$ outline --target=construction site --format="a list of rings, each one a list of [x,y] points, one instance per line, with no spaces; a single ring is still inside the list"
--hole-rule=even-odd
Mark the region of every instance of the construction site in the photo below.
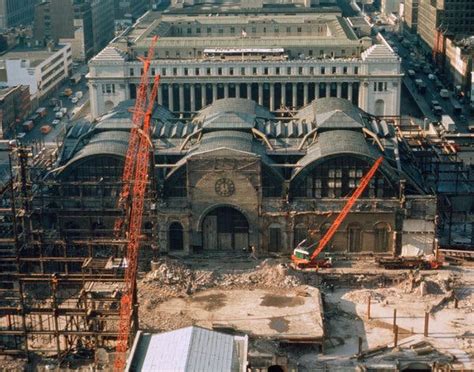
[[[171,334],[191,326],[189,335],[207,335],[210,347],[200,353],[212,352],[214,360],[229,360],[229,367],[195,367],[195,371],[473,371],[474,278],[472,267],[474,236],[473,172],[458,158],[458,149],[432,124],[427,127],[405,116],[375,117],[342,98],[329,97],[315,100],[301,109],[272,112],[250,100],[238,98],[220,99],[197,112],[172,112],[158,104],[159,74],[151,79],[149,70],[153,44],[143,62],[143,72],[135,101],[125,101],[92,123],[81,121],[71,126],[58,147],[24,146],[17,141],[3,143],[1,211],[0,367],[9,371],[125,370],[130,371],[186,370],[171,364],[187,357],[170,353],[181,348]],[[230,348],[220,348],[218,338],[229,341]]]

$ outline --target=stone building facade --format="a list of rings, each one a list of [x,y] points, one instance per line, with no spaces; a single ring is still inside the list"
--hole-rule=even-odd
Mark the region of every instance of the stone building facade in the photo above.
[[[238,252],[252,244],[262,252],[288,253],[304,239],[313,244],[321,238],[345,203],[345,199],[377,158],[383,156],[384,162],[368,189],[354,207],[329,245],[328,252],[350,254],[368,253],[387,254],[401,251],[404,246],[415,245],[429,253],[434,242],[436,204],[412,160],[414,155],[389,124],[359,109],[347,100],[335,98],[325,98],[309,103],[293,117],[276,117],[266,108],[246,99],[230,98],[219,100],[201,110],[190,120],[181,120],[161,105],[155,110],[153,132],[154,154],[144,224],[144,233],[153,236],[160,251],[179,253],[231,251]],[[55,177],[63,187],[58,195],[75,195],[67,199],[68,207],[97,208],[104,205],[108,211],[97,218],[81,220],[68,214],[58,222],[64,230],[74,222],[76,232],[94,225],[95,234],[111,230],[117,213],[113,208],[118,191],[111,181],[119,179],[127,146],[132,102],[126,100],[113,112],[102,117],[95,126],[86,125],[73,128],[67,136]]]
[[[161,81],[158,103],[176,112],[194,112],[221,98],[249,98],[273,111],[283,108],[295,110],[320,97],[335,97],[348,99],[365,111],[377,115],[400,115],[401,72],[400,60],[380,34],[374,40],[369,37],[358,38],[348,21],[337,12],[297,12],[269,10],[261,15],[242,12],[223,15],[196,14],[188,15],[168,13],[161,15],[151,12],[111,43],[89,63],[89,81],[92,117],[96,117],[110,110],[123,100],[134,99],[141,74],[141,64],[136,57],[146,55],[152,36],[159,36],[151,66],[151,74],[161,74]]]

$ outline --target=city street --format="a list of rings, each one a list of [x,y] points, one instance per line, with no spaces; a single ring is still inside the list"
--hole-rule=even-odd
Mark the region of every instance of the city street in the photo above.
[[[68,125],[73,118],[73,110],[87,104],[89,100],[89,93],[86,80],[84,76],[87,70],[87,65],[80,65],[72,71],[75,73],[81,73],[83,76],[81,80],[76,85],[69,79],[66,80],[58,87],[53,95],[41,101],[38,107],[45,107],[47,110],[47,115],[38,122],[30,132],[27,132],[25,136],[21,139],[22,143],[29,144],[37,142],[43,142],[46,144],[50,144],[55,143],[58,135],[65,132]],[[55,113],[50,103],[53,98],[58,100],[61,106],[67,109],[67,114],[61,119],[59,124],[53,126],[53,121],[56,120]],[[72,97],[79,91],[83,92],[83,97],[75,104],[72,103],[70,98],[62,95],[67,87],[73,90]],[[52,129],[48,134],[41,133],[41,127],[45,125],[50,125]]]

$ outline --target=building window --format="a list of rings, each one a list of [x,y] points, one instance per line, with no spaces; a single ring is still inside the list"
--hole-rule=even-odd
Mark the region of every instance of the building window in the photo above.
[[[210,27],[208,27],[206,31],[208,33],[206,34],[211,34],[212,31]]]
[[[380,252],[385,252],[389,250],[390,227],[388,224],[384,223],[379,223],[375,225],[374,230],[374,239],[375,243],[374,250]]]
[[[362,247],[362,229],[360,225],[356,224],[352,224],[348,226],[348,251],[350,252],[354,252],[361,251]]]
[[[199,76],[200,74],[200,69],[199,68],[195,68],[195,76]]]
[[[377,90],[377,84],[378,83],[374,82],[373,87],[373,91],[376,92]]]
[[[241,75],[243,75],[244,77],[245,73],[245,68],[243,67],[242,66],[240,71]]]
[[[130,71],[129,72],[131,77],[135,76],[134,72],[134,68],[130,68]]]
[[[151,72],[152,76],[155,76],[156,74],[156,69],[155,68],[151,68]]]
[[[218,29],[218,33],[221,34],[223,34],[223,29]]]
[[[201,28],[196,28],[196,34],[201,34]]]
[[[233,34],[235,33],[235,27],[231,27],[230,29],[230,33]]]
[[[162,76],[166,76],[167,75],[167,71],[166,68],[162,68],[161,73]]]
[[[229,70],[229,75],[234,75],[234,68],[230,67]]]
[[[308,53],[311,58],[313,55],[313,50],[309,50]]]
[[[187,28],[187,34],[190,35],[192,34],[192,29],[191,28]]]
[[[258,68],[254,67],[252,69],[252,74],[255,75],[257,74],[257,69]]]
[[[291,75],[291,67],[287,67],[287,75]]]
[[[177,68],[173,68],[173,76],[176,76],[177,74]]]
[[[303,67],[299,67],[298,70],[299,75],[302,75],[303,73]]]
[[[188,68],[184,68],[184,75],[187,76],[188,74]]]
[[[276,67],[275,69],[275,73],[276,75],[280,75],[280,67]]]
[[[252,27],[252,33],[256,34],[255,33],[257,32],[256,27]]]
[[[359,71],[359,69],[356,65],[354,68],[354,74],[357,75]]]
[[[279,225],[271,225],[269,229],[269,248],[268,246],[269,251],[275,252],[280,251],[282,247],[281,246],[282,241],[281,236],[281,229]]]
[[[347,66],[344,66],[343,69],[343,74],[347,74],[348,70]]]
[[[174,222],[170,225],[169,230],[169,251],[183,250],[184,247],[183,242],[184,242],[183,235],[183,229],[182,225],[178,222]]]
[[[268,67],[264,67],[264,75],[268,75]]]
[[[223,71],[223,70],[220,66],[218,69],[218,75],[222,75]]]
[[[297,32],[300,33],[302,32],[302,28],[301,27],[297,27]]]
[[[211,75],[211,68],[207,68],[206,71],[206,75]]]
[[[102,85],[102,93],[105,94],[115,94],[115,84],[106,84]]]
[[[332,74],[336,74],[337,73],[337,69],[334,65],[332,68]]]
[[[322,75],[326,74],[325,73],[325,68],[323,65],[320,69],[321,76]]]
[[[291,32],[291,27],[287,27],[286,30],[286,31],[289,35]]]

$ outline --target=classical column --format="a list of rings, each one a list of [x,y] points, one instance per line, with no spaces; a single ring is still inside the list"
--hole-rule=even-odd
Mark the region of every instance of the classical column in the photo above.
[[[307,105],[308,103],[308,83],[304,83],[303,86],[304,99],[303,100],[303,105]]]
[[[330,97],[330,83],[326,82],[326,97]]]
[[[236,83],[235,86],[236,98],[240,98],[241,96],[240,87],[240,83]]]
[[[247,88],[247,99],[250,99],[251,101],[252,97],[251,91],[252,87],[252,84],[250,83],[248,83],[246,84]]]
[[[259,105],[263,105],[263,83],[258,83],[258,103]]]
[[[293,83],[292,86],[292,104],[294,110],[297,106],[297,83]]]
[[[158,104],[161,105],[163,104],[163,89],[161,84],[158,85],[157,100]]]
[[[338,83],[340,82],[336,83],[337,85],[337,98],[341,98],[342,96],[342,83]]]
[[[201,107],[205,107],[207,104],[206,83],[202,83],[201,86]]]
[[[228,83],[224,83],[224,98],[228,98],[229,96],[229,85]]]
[[[275,90],[274,83],[270,83],[270,111],[274,111],[275,110],[274,99],[274,94]]]
[[[217,99],[217,84],[212,84],[212,102],[216,101]]]
[[[352,102],[353,94],[353,83],[348,83],[348,100]]]
[[[315,90],[314,95],[315,99],[318,99],[319,97],[319,89],[320,91],[319,83],[315,83],[315,88],[314,88]]]
[[[192,112],[196,111],[195,98],[195,88],[194,84],[190,84],[190,109]]]
[[[282,107],[286,107],[286,83],[282,82],[284,83],[281,83],[281,103]]]
[[[182,113],[184,110],[184,84],[180,84],[178,85],[179,89],[179,109]]]
[[[173,84],[168,84],[168,97],[169,107],[170,111],[174,111],[174,97]]]

